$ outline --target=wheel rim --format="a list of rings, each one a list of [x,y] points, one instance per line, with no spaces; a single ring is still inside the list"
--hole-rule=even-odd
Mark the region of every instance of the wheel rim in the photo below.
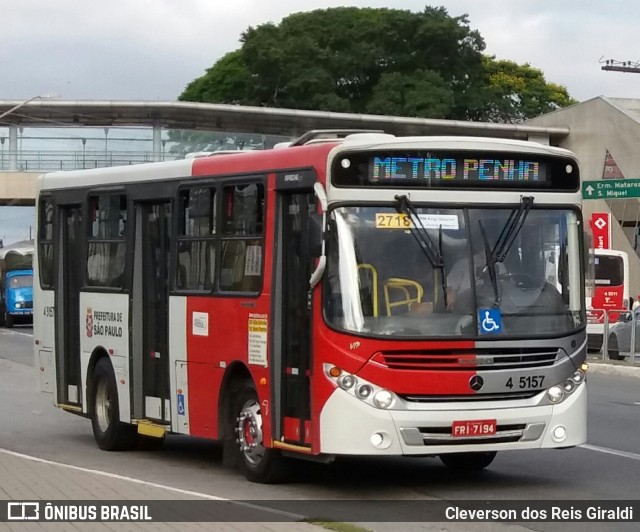
[[[112,405],[107,383],[105,379],[101,379],[98,384],[96,392],[95,405],[95,413],[99,428],[102,432],[106,432],[108,430],[110,423]]]
[[[260,408],[256,401],[252,400],[246,402],[236,420],[236,430],[238,437],[237,441],[241,452],[245,460],[249,463],[255,465],[259,464],[264,456],[265,450],[263,445],[262,422]]]

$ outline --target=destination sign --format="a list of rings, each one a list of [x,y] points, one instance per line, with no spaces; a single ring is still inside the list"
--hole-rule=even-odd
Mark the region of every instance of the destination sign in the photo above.
[[[509,152],[456,150],[452,151],[422,151],[386,150],[384,151],[342,153],[335,159],[332,168],[332,184],[341,187],[430,188],[460,188],[528,190],[533,189],[567,191],[577,191],[579,187],[579,173],[576,161],[570,157],[557,157]]]
[[[505,181],[544,181],[546,175],[541,170],[539,161],[519,159],[503,159],[467,158],[461,159],[453,158],[421,157],[373,156],[370,163],[369,178],[372,182],[388,179],[393,180],[428,180]]]

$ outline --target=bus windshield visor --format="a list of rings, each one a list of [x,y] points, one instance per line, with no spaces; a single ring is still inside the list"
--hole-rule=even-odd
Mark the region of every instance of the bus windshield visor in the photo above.
[[[570,333],[585,325],[582,250],[577,211],[533,208],[515,226],[511,221],[519,207],[497,208],[428,208],[416,206],[409,211],[391,205],[358,207],[339,207],[330,212],[327,248],[328,260],[324,292],[324,313],[329,325],[339,330],[369,336],[416,338],[430,337],[447,338],[453,337],[476,338],[554,336]],[[505,232],[509,235],[509,246],[501,246]]]

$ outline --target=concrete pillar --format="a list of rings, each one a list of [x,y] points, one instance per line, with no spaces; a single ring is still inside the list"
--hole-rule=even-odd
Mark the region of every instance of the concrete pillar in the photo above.
[[[162,157],[162,145],[161,136],[162,130],[161,126],[159,122],[154,122],[153,127],[153,144],[152,148],[153,154],[153,161],[160,161]]]
[[[9,135],[8,170],[13,172],[17,171],[18,167],[17,161],[18,161],[18,125],[9,125]]]

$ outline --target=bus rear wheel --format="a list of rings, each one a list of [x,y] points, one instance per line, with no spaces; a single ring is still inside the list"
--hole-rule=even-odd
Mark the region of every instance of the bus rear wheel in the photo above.
[[[459,471],[477,471],[485,468],[491,464],[497,453],[496,451],[489,452],[475,452],[459,453],[443,454],[439,456],[444,465],[451,469]]]
[[[263,425],[261,409],[254,384],[247,382],[242,388],[234,409],[234,431],[236,439],[237,462],[246,479],[252,482],[270,484],[284,481],[287,477],[286,462],[279,450],[266,448],[263,443]]]
[[[101,358],[96,364],[93,375],[91,403],[91,418],[94,437],[100,449],[109,451],[126,450],[135,446],[137,437],[136,427],[119,421],[119,406],[116,382],[113,368],[108,358]]]

